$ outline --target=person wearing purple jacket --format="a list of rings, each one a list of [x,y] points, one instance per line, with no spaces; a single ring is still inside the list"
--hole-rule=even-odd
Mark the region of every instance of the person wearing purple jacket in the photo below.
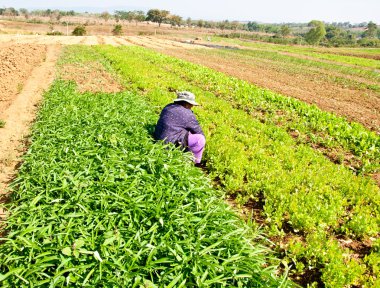
[[[187,150],[192,152],[194,156],[194,161],[197,166],[200,164],[205,146],[206,140],[203,132],[195,116],[191,110],[193,106],[197,106],[199,105],[195,100],[195,96],[192,92],[184,91],[182,92],[177,92],[177,99],[172,103],[165,106],[160,115],[160,117],[155,128],[154,136],[156,140],[162,140],[166,143],[172,143]]]

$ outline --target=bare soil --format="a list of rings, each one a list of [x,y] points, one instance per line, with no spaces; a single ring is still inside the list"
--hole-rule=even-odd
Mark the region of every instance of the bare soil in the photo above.
[[[2,112],[10,106],[16,96],[23,88],[24,84],[34,67],[39,65],[44,59],[46,55],[46,47],[41,45],[36,45],[4,44],[0,46],[0,92],[1,90],[0,99],[0,120],[2,117]]]
[[[8,81],[9,77],[17,83],[21,83],[22,89],[16,93],[17,89],[9,89],[2,95],[7,101],[7,105],[3,105],[0,111],[1,118],[6,122],[5,127],[0,129],[0,201],[6,200],[7,187],[15,175],[20,162],[20,157],[25,150],[25,146],[29,132],[29,128],[35,117],[38,104],[42,97],[43,92],[47,89],[55,76],[55,64],[60,53],[60,46],[51,45],[47,47],[43,46],[36,47],[32,45],[21,45],[14,48],[0,49],[8,52],[3,59],[14,59],[27,54],[29,58],[20,61],[14,60],[10,70],[2,65],[0,69],[7,71],[7,77],[0,77],[0,85],[11,86]],[[0,209],[0,220],[4,215],[4,211]],[[19,70],[24,70],[25,66],[25,71],[20,74]],[[34,63],[34,68],[31,63]]]
[[[78,90],[81,92],[94,92],[92,93],[101,92],[108,93],[119,92],[123,90],[123,86],[116,80],[114,76],[107,72],[101,64],[97,62],[88,62],[84,67],[83,65],[67,64],[63,65],[59,70],[61,78],[65,80],[71,80],[76,82],[78,86]]]

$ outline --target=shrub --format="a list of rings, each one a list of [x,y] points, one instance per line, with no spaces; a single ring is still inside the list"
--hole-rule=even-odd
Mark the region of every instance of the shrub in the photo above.
[[[364,39],[360,39],[358,42],[359,45],[365,47],[380,47],[380,39],[376,39],[362,38]]]
[[[63,35],[63,33],[58,31],[51,31],[53,32],[49,32],[45,35],[54,36],[59,36]]]
[[[82,36],[86,35],[86,30],[85,26],[81,25],[77,26],[76,26],[72,33],[72,35],[77,36]]]
[[[116,25],[115,25],[113,30],[112,31],[113,35],[117,36],[122,34],[122,25],[118,24]]]

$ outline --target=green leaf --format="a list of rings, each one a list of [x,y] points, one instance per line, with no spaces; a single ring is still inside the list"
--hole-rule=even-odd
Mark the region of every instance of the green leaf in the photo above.
[[[106,246],[112,243],[116,238],[114,235],[113,237],[111,237],[105,240],[103,244],[105,246]]]
[[[62,254],[69,256],[73,255],[72,254],[72,251],[70,247],[67,247],[63,248],[61,252],[62,252]]]
[[[79,239],[75,241],[74,246],[75,244],[75,249],[78,249],[82,247],[85,243],[86,242],[82,239]]]

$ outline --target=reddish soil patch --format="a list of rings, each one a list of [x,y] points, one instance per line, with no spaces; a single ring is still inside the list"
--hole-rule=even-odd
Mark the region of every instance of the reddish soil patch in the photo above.
[[[61,67],[60,71],[60,75],[62,79],[67,80],[71,80],[76,82],[78,86],[78,90],[81,92],[86,92],[86,91],[95,93],[100,92],[108,93],[119,92],[123,90],[123,86],[107,71],[104,68],[100,63],[94,62],[89,62],[85,65],[71,64],[66,64]]]
[[[1,93],[0,98],[0,117],[2,116],[2,112],[9,107],[18,93],[23,89],[25,82],[30,75],[33,68],[39,65],[44,59],[46,55],[46,46],[40,45],[31,45],[9,44],[2,44],[0,47],[0,89]]]

